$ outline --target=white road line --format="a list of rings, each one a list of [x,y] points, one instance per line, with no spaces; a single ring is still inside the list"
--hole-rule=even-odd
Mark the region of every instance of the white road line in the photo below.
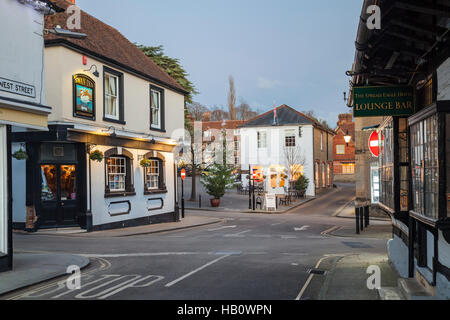
[[[277,223],[271,224],[271,226],[275,226],[283,224],[283,222],[279,222],[281,223]]]
[[[343,227],[340,226],[334,226],[330,228],[322,232],[321,231],[321,235],[328,235],[328,234],[341,228]]]
[[[310,275],[299,293],[295,300],[300,300],[308,286],[314,276],[314,274],[310,274]],[[317,269],[320,265],[323,260],[329,257],[327,256],[323,256],[318,262],[315,267]]]
[[[185,255],[190,255],[203,254],[200,252],[161,252],[159,253],[140,253],[118,254],[78,254],[85,257],[92,258],[109,258],[130,257],[140,257],[159,256],[167,256],[174,255],[178,256]]]
[[[297,231],[305,231],[310,227],[309,225],[305,225],[305,226],[300,227],[302,228],[295,227],[294,230]]]
[[[244,234],[253,231],[251,230],[246,230],[238,233],[232,234],[228,234],[224,236],[226,237],[242,237],[243,235]]]
[[[231,256],[231,254],[226,254],[228,255],[224,255],[198,268],[179,278],[165,285],[165,287],[170,287],[179,282],[198,272],[215,263],[227,257]]]
[[[235,225],[232,226],[224,226],[212,229],[208,229],[207,231],[217,231],[225,229],[234,228],[238,227]]]

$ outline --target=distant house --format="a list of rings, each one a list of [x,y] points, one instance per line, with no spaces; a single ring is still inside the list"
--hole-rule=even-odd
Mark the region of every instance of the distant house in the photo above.
[[[335,128],[336,135],[333,139],[333,148],[334,156],[333,154],[334,170],[334,181],[349,182],[355,182],[355,125],[352,114],[348,113],[349,114],[340,114],[336,129]],[[347,144],[344,137],[348,135],[352,138],[348,144]]]
[[[227,156],[227,164],[241,167],[240,166],[240,143],[239,126],[247,122],[243,120],[225,120],[221,121],[202,121],[203,143],[203,157],[202,162],[205,167],[213,163],[216,156],[216,142],[222,139],[224,130],[226,130],[227,148],[228,153]]]
[[[333,139],[335,132],[308,116],[286,105],[279,107],[253,118],[240,126],[241,146],[241,162],[242,180],[244,184],[248,183],[248,173],[255,174],[264,186],[265,190],[270,193],[283,194],[291,181],[296,180],[301,173],[310,180],[306,196],[313,196],[333,186]]]

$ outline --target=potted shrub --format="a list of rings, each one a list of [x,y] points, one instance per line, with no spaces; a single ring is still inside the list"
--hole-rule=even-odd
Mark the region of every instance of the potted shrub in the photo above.
[[[234,169],[233,167],[229,168],[224,165],[216,164],[211,166],[208,174],[203,174],[201,178],[201,182],[204,186],[208,194],[213,197],[210,201],[212,207],[218,207],[220,204],[220,200],[223,196],[227,189],[233,189],[236,183],[235,180],[235,176],[233,173]]]
[[[90,152],[90,159],[93,161],[101,162],[103,159],[103,153],[101,151],[97,150]]]
[[[295,188],[299,193],[299,195],[303,197],[308,187],[309,183],[309,179],[304,176],[305,175],[300,175],[300,176],[295,183]]]

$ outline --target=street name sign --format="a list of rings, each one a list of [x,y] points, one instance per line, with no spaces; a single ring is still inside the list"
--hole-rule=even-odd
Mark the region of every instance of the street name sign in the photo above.
[[[363,87],[353,87],[353,94],[354,117],[364,117],[387,116],[409,116],[414,114],[414,91],[412,87],[404,86],[393,87],[381,86],[365,86]]]

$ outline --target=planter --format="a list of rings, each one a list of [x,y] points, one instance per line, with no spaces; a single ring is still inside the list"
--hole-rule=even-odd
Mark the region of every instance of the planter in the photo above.
[[[220,199],[210,199],[211,205],[213,207],[219,207],[220,203]]]

